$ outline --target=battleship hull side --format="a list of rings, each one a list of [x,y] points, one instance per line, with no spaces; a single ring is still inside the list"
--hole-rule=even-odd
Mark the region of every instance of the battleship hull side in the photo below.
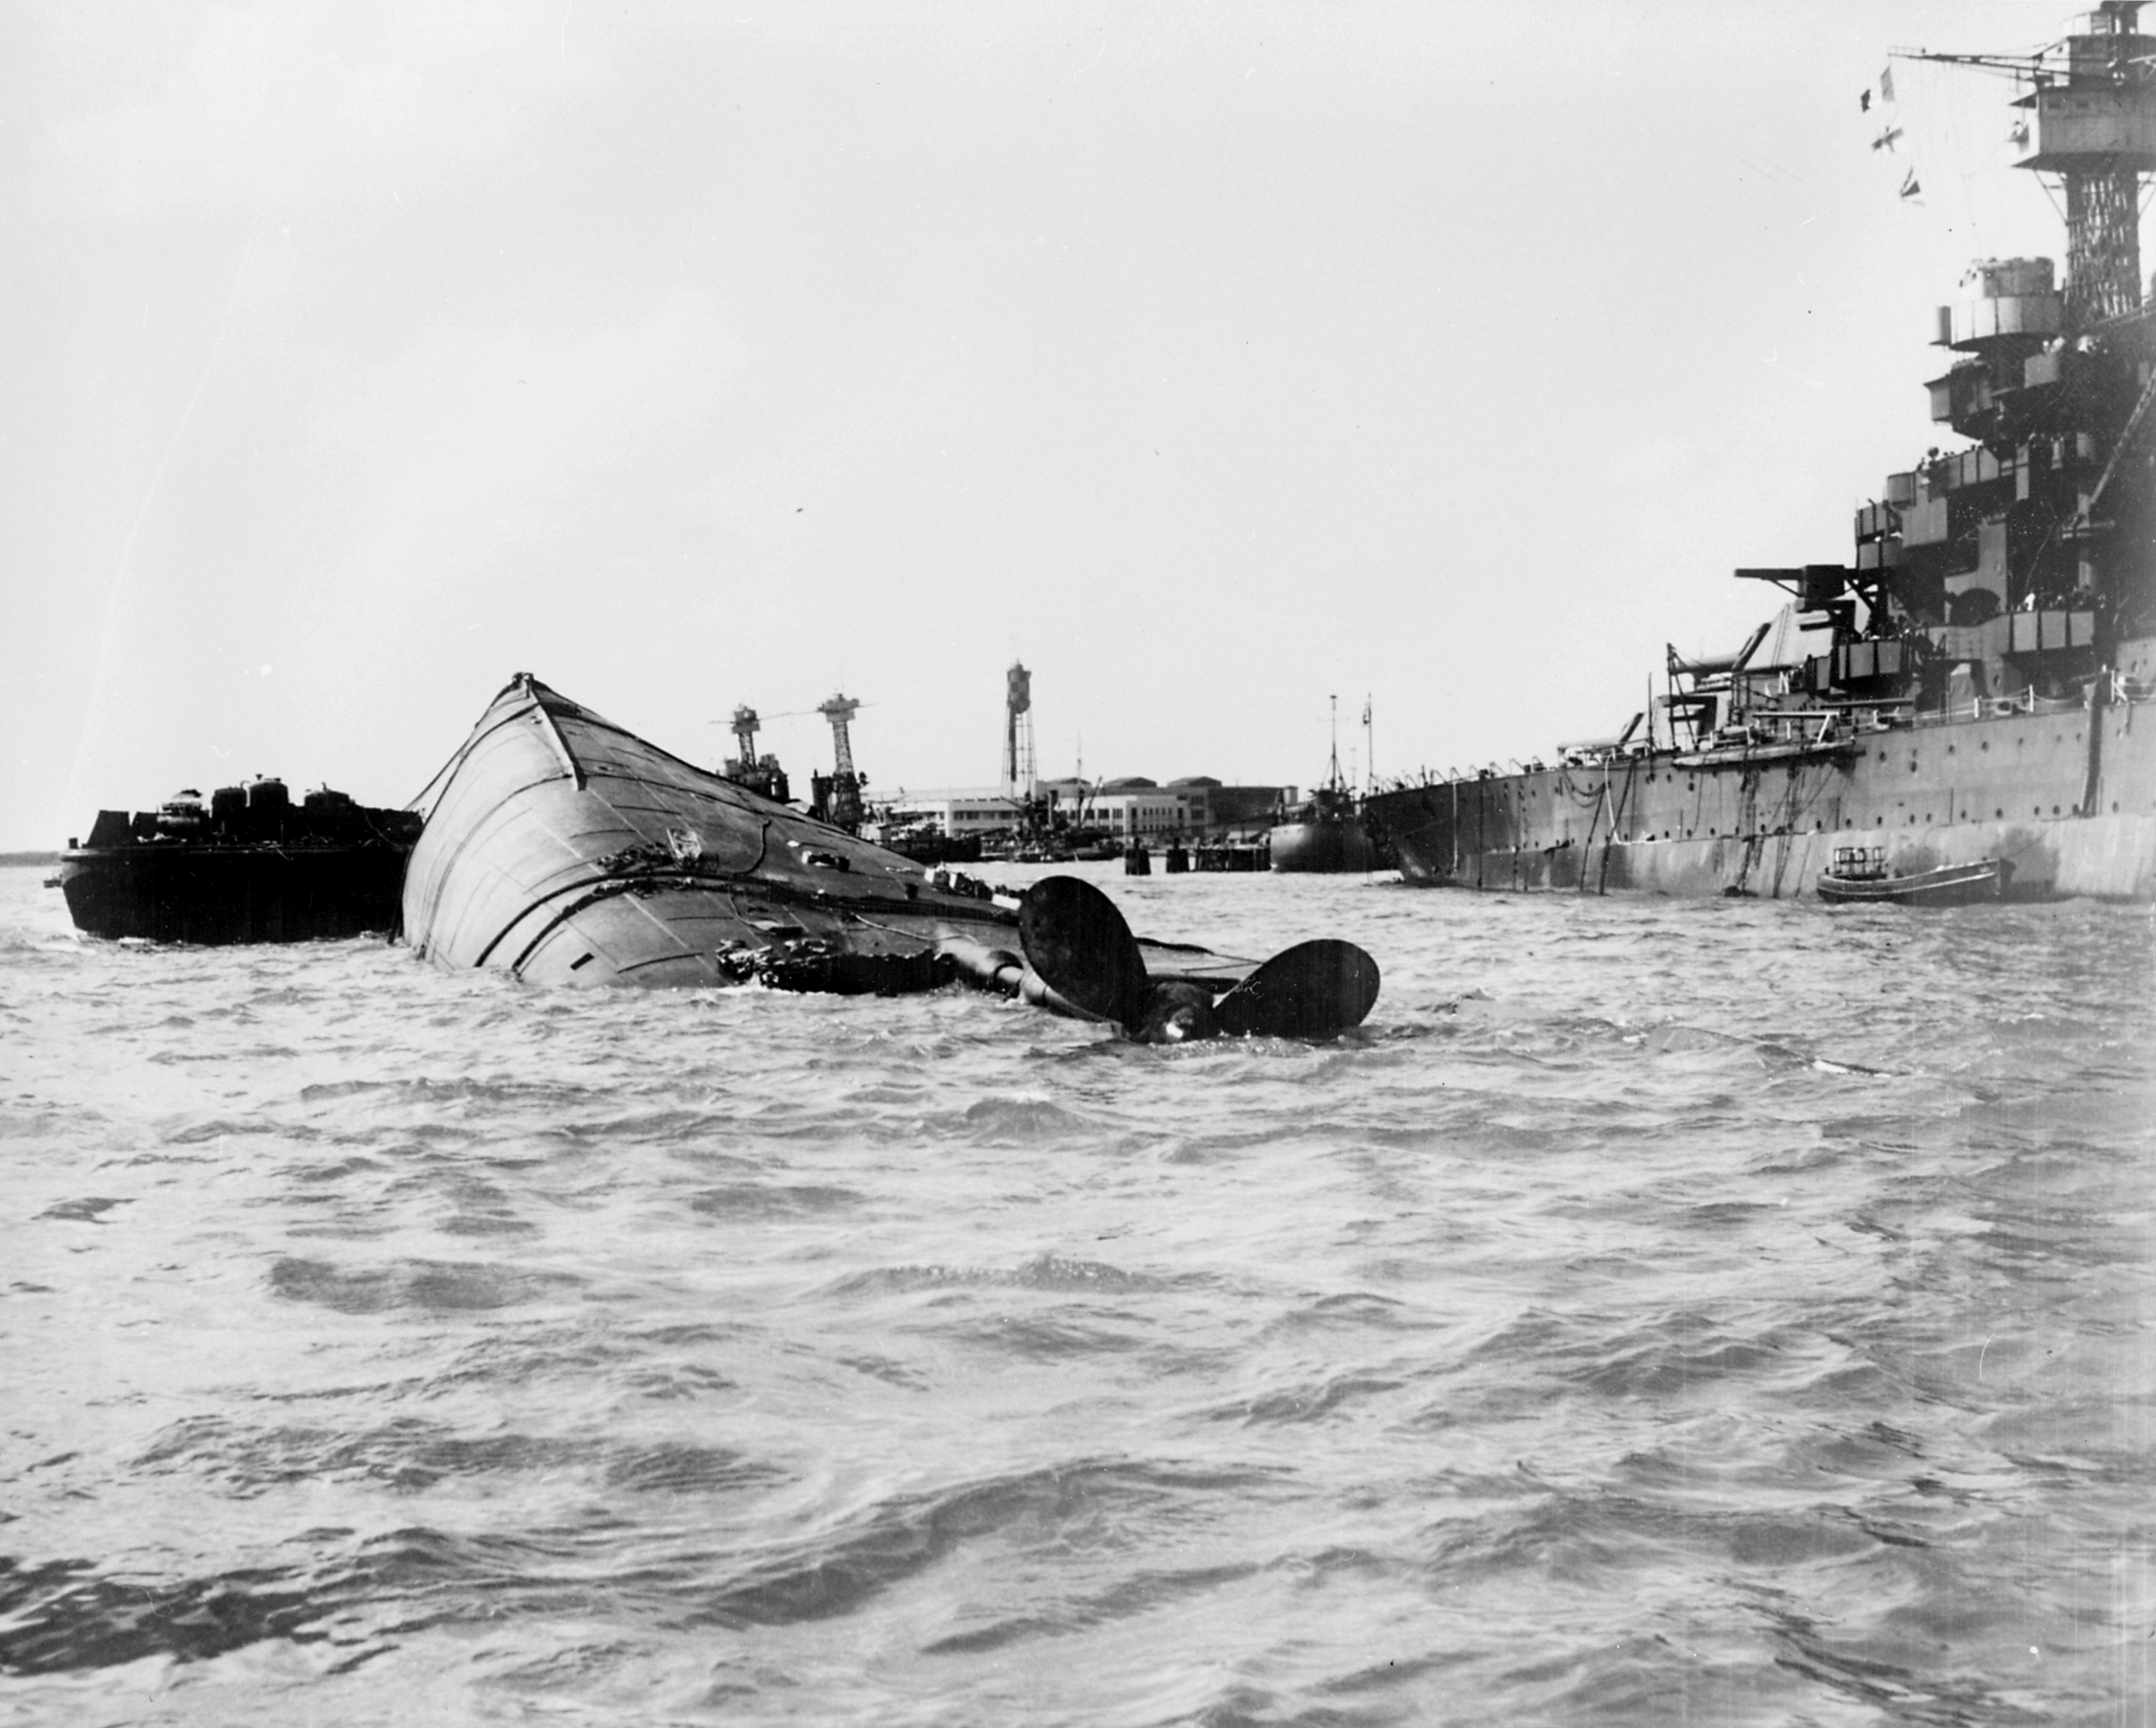
[[[1838,847],[1885,845],[1889,869],[1898,875],[1998,857],[2013,864],[2011,897],[2156,900],[2156,703],[2011,715],[1864,734],[1849,745],[1784,758],[1722,759],[1662,751],[1604,764],[1403,787],[1372,800],[1409,883],[1496,890],[1792,896],[1810,894]]]

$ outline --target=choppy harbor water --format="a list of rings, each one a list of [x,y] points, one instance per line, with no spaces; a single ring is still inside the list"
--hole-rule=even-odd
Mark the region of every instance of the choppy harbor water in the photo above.
[[[0,1720],[31,1722],[1722,1723],[2143,1723],[2156,1705],[2156,1263],[2151,1258],[2156,935],[2148,910],[2080,904],[1918,914],[1747,902],[1479,898],[1346,879],[1123,878],[1092,868],[1143,931],[1260,954],[1313,933],[1361,941],[1386,972],[1372,1023],[1340,1044],[1143,1048],[975,994],[882,1002],[737,992],[563,995],[438,972],[378,944],[187,951],[77,942],[37,870],[0,870]]]

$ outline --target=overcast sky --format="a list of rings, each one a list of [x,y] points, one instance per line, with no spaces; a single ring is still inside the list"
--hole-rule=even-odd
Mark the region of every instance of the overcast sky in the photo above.
[[[1664,648],[1733,645],[1777,598],[1728,571],[1845,557],[1851,509],[1944,436],[1926,418],[1931,315],[1973,256],[2063,253],[2055,211],[2005,144],[2011,86],[1979,73],[1897,66],[1896,106],[1859,111],[1893,46],[2016,50],[2056,36],[2066,8],[2040,4],[903,5],[18,3],[0,13],[0,848],[55,846],[94,813],[269,771],[393,805],[415,793],[519,669],[689,758],[716,762],[733,704],[803,711],[843,685],[872,791],[992,781],[1009,660],[1032,667],[1043,773],[1188,775],[1309,783],[1324,769],[1327,695],[1339,695],[1346,759],[1368,695],[1381,772],[1524,756],[1623,723]],[[829,736],[813,716],[773,720],[764,741],[797,777],[829,762]]]

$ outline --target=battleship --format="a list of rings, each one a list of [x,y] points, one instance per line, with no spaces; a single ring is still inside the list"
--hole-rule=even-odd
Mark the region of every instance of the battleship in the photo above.
[[[1923,901],[1928,884],[1981,880],[1988,897],[2156,899],[2156,303],[2143,296],[2138,229],[2143,188],[2156,172],[2156,38],[2140,31],[2138,0],[2109,0],[2035,54],[1913,55],[2013,75],[2022,167],[2056,184],[2067,230],[2063,281],[2049,258],[1988,259],[1973,266],[1937,323],[1946,370],[1928,382],[1932,420],[1967,442],[1887,478],[1880,496],[1858,508],[1847,561],[1734,572],[1784,591],[1787,602],[1735,653],[1694,659],[1668,653],[1663,690],[1614,736],[1559,746],[1548,764],[1392,782],[1367,802],[1409,883],[1488,889],[1746,895]]]

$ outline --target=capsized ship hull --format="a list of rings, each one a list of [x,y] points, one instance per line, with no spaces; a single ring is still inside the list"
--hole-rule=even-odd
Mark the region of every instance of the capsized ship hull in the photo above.
[[[1811,895],[1840,848],[1884,845],[1889,869],[1900,875],[1996,858],[2012,864],[2009,898],[2156,899],[2156,704],[2144,699],[1859,733],[1846,744],[1789,754],[1657,751],[1594,763],[1401,787],[1371,799],[1409,882],[1492,890],[1794,896]],[[2156,667],[2156,641],[2128,644],[2123,658],[2144,676]]]
[[[405,940],[444,968],[501,970],[535,983],[660,987],[732,985],[756,978],[784,987],[898,994],[968,976],[985,985],[1016,978],[1019,939],[1015,910],[935,879],[919,864],[676,758],[521,673],[495,698],[464,746],[421,798],[428,816],[406,874],[403,909]],[[1252,972],[1255,964],[1188,946],[1141,941],[1151,973],[1228,988]]]

